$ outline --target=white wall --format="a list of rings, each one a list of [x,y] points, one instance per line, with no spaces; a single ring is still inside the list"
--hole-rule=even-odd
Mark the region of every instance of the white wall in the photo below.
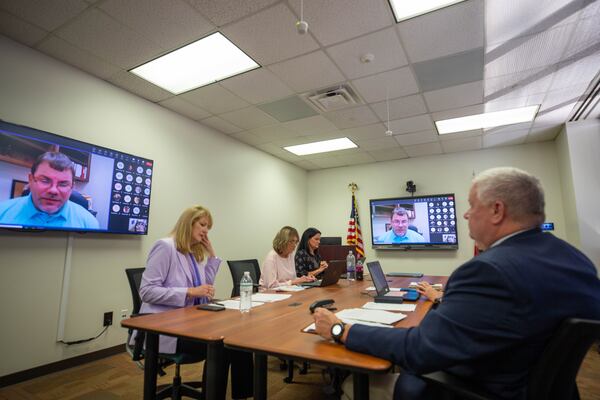
[[[564,208],[576,212],[581,249],[594,263],[598,267],[600,267],[600,143],[600,120],[588,120],[566,124],[566,136],[572,176],[572,186],[570,196],[575,202],[566,203]]]
[[[167,235],[183,208],[199,202],[212,210],[215,224],[211,233],[214,246],[223,260],[241,258],[263,258],[277,230],[284,224],[300,226],[306,222],[306,172],[192,121],[0,36],[0,118],[155,160],[149,236],[145,237],[89,234],[74,236],[71,280],[65,336],[65,341],[91,337],[101,331],[103,311],[115,311],[115,322],[106,335],[90,343],[68,347],[55,343],[67,236],[63,233],[46,233],[32,234],[0,232],[0,316],[2,323],[0,334],[0,376],[123,343],[127,332],[119,327],[118,312],[123,308],[131,309],[131,300],[124,269],[143,265],[148,251],[154,241]],[[231,289],[230,275],[225,261],[217,277],[217,296],[227,297]]]
[[[579,232],[579,224],[577,214],[577,209],[575,205],[575,192],[573,184],[573,172],[571,168],[571,158],[568,143],[566,130],[564,126],[556,140],[557,158],[558,162],[562,189],[562,198],[564,207],[566,236],[571,243],[581,250],[581,244]]]
[[[315,226],[322,231],[324,236],[341,236],[345,239],[351,201],[351,194],[347,186],[351,182],[355,182],[360,188],[356,194],[367,259],[379,259],[386,271],[417,271],[434,275],[449,275],[454,269],[473,255],[474,243],[469,237],[466,221],[462,217],[468,206],[468,192],[473,174],[495,166],[514,166],[529,171],[540,178],[545,189],[547,220],[555,223],[557,237],[566,238],[565,231],[561,190],[554,142],[546,142],[477,151],[385,162],[310,172],[308,176],[308,226]],[[417,186],[417,195],[445,193],[455,193],[458,224],[459,251],[396,251],[371,249],[371,236],[369,220],[369,199],[409,195],[405,190],[405,182],[412,179]]]

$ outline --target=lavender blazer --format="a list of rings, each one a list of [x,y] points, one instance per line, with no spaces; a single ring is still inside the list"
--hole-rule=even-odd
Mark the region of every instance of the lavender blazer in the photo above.
[[[156,313],[188,306],[194,303],[193,298],[187,298],[186,293],[188,288],[193,287],[190,255],[178,252],[172,238],[164,238],[157,241],[151,249],[147,259],[146,268],[141,280],[140,295],[142,302],[140,313]],[[201,284],[213,284],[221,262],[219,257],[210,257],[206,262],[198,263]],[[177,338],[160,335],[159,340],[159,353],[176,353]]]

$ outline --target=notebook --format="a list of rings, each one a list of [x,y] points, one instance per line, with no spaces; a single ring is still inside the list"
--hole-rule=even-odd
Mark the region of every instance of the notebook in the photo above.
[[[387,282],[385,273],[384,273],[380,264],[378,261],[375,261],[366,263],[377,293],[377,295],[374,299],[374,302],[379,303],[401,303],[405,300],[417,300],[420,295],[416,290],[409,289],[391,292]]]
[[[300,286],[307,287],[323,287],[335,284],[337,283],[342,273],[345,272],[346,267],[345,260],[332,260],[328,261],[328,267],[324,270],[322,279],[317,280],[312,282],[301,283]]]

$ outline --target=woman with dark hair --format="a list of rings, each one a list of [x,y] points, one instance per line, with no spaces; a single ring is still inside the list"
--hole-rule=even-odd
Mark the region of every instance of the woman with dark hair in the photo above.
[[[328,266],[327,261],[322,261],[318,250],[320,243],[321,233],[317,228],[310,227],[304,231],[295,256],[295,263],[296,273],[298,277],[305,276],[319,278],[319,276]]]

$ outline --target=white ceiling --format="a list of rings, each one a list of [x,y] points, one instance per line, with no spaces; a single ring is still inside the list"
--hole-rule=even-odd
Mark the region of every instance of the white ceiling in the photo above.
[[[0,0],[0,33],[87,72],[146,99],[220,131],[254,147],[308,170],[456,152],[555,139],[562,124],[569,120],[598,77],[600,62],[600,0],[470,0],[397,24],[386,0],[304,0],[304,18],[309,24],[309,34],[299,36],[294,25],[300,14],[300,0]],[[134,76],[127,70],[216,31],[220,31],[263,67],[177,96]],[[437,136],[433,120],[524,106],[542,104],[534,123]],[[358,95],[360,104],[332,112],[314,111],[314,115],[290,120],[290,95],[304,99],[308,93],[344,83]],[[356,149],[299,157],[281,149],[285,146],[346,136],[360,145]],[[265,111],[283,108],[288,118],[274,117]],[[387,120],[386,97],[389,101],[390,137],[385,135]],[[373,62],[362,63],[360,57],[368,52],[374,55]],[[600,118],[599,107],[586,117]]]

